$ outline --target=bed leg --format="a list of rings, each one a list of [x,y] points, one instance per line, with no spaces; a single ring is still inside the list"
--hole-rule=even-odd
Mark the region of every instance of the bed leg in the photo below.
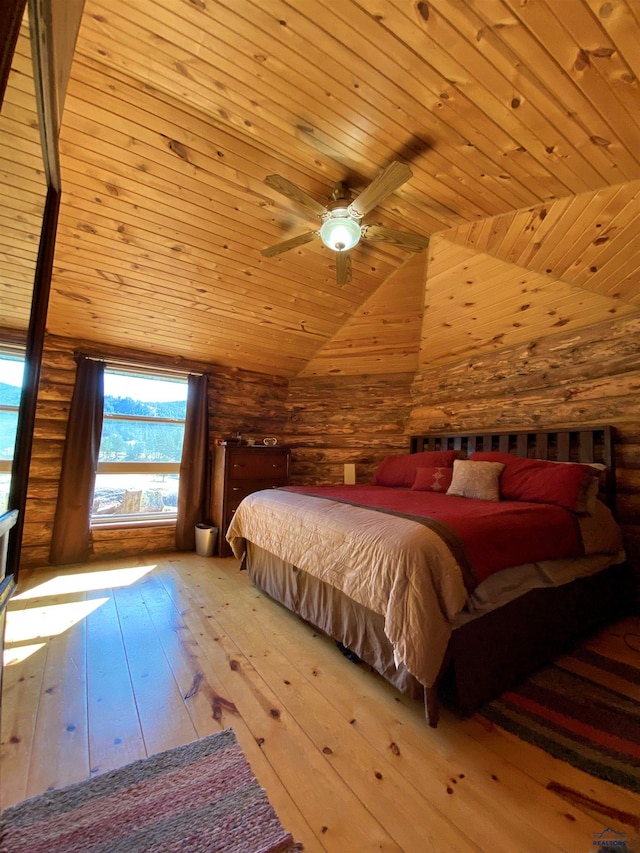
[[[438,691],[437,686],[425,688],[425,708],[426,716],[429,726],[435,728],[437,727],[439,720],[439,710]]]

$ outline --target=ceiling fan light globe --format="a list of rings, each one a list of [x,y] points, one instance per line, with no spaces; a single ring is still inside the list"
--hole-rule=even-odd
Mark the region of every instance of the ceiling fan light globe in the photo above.
[[[325,220],[320,229],[320,237],[325,246],[332,250],[341,252],[348,251],[355,246],[359,242],[361,235],[361,227],[355,220],[347,216],[331,216]]]

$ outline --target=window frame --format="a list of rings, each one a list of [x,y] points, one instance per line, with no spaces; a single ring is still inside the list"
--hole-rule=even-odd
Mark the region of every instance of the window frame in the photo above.
[[[0,343],[0,359],[21,362],[23,366],[23,381],[21,387],[21,394],[24,387],[24,371],[26,359],[25,348],[20,346],[13,346],[3,343]],[[17,432],[17,428],[14,438],[13,453],[11,459],[0,459],[0,474],[12,474],[15,457]],[[0,404],[0,413],[5,412],[12,412],[19,416],[20,408],[20,401],[15,405]]]
[[[136,526],[175,525],[177,520],[177,506],[175,511],[140,513],[127,513],[96,515],[92,512],[90,518],[91,529],[118,528]],[[113,461],[115,462],[99,461],[94,476],[94,493],[97,476],[101,474],[179,474],[182,460],[175,462],[143,461],[133,462]],[[124,365],[105,362],[105,373],[118,374],[153,381],[172,381],[188,387],[189,373],[142,365]],[[104,423],[109,420],[128,421],[132,423],[175,424],[183,424],[183,443],[186,426],[186,410],[187,400],[185,400],[185,418],[154,417],[147,415],[131,415],[106,413],[103,406],[103,427],[100,441],[101,445],[104,433]]]

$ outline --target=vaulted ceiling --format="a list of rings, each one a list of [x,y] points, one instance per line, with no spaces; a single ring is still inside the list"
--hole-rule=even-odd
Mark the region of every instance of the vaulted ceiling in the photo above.
[[[423,364],[444,364],[473,354],[640,311],[640,5],[634,0],[432,0],[330,0],[87,0],[66,100],[60,143],[63,191],[48,327],[53,333],[282,375],[406,371]],[[317,240],[268,259],[262,248],[319,227],[319,221],[263,182],[266,175],[279,174],[325,205],[336,181],[345,181],[355,196],[394,159],[409,164],[413,177],[366,216],[365,222],[431,236],[430,247],[419,255],[387,243],[363,242],[352,251],[352,281],[337,286],[334,255]]]

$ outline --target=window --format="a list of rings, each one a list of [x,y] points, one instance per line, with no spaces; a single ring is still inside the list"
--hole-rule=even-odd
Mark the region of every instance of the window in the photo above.
[[[23,381],[24,363],[23,355],[0,349],[0,513],[7,510],[13,460],[14,455],[18,414]]]
[[[104,417],[92,512],[92,525],[140,520],[171,519],[176,517],[180,462],[184,435],[188,386],[186,376],[173,376],[136,372],[106,367],[104,377]]]

